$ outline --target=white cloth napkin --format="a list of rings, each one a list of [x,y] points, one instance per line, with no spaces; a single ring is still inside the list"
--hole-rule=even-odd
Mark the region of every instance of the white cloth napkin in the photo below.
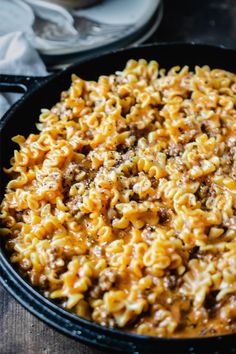
[[[47,75],[47,72],[45,66],[37,52],[31,45],[28,41],[23,33],[19,32],[14,32],[0,37],[0,74],[23,75],[42,76]],[[13,103],[21,97],[19,94],[6,93],[2,94],[0,92],[0,119]]]

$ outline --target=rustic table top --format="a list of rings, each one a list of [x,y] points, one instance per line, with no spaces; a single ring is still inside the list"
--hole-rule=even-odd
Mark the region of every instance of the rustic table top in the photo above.
[[[102,354],[103,352],[79,343],[55,331],[37,319],[13,299],[1,285],[0,287],[0,331],[1,335],[0,344],[0,353],[3,354],[76,354],[74,353],[83,354]]]
[[[168,0],[164,0],[164,17],[160,27],[148,42],[153,41],[192,41],[218,45],[222,44],[228,47],[236,48],[236,8],[236,4],[235,0],[197,0],[199,1],[181,0],[176,1]],[[1,335],[0,346],[0,354],[72,354],[76,353],[83,354],[102,354],[103,352],[88,347],[64,336],[58,333],[37,319],[16,302],[0,285],[0,331]]]

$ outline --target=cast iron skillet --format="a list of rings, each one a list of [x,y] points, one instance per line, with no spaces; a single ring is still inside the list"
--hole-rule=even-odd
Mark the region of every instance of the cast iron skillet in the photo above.
[[[208,65],[236,72],[236,51],[204,45],[190,44],[153,44],[119,51],[101,56],[80,64],[76,64],[54,75],[45,78],[17,77],[0,75],[0,91],[26,92],[22,99],[8,111],[0,122],[0,163],[1,169],[0,198],[3,197],[6,181],[6,177],[2,171],[2,166],[9,166],[9,159],[12,155],[16,145],[11,141],[11,137],[20,134],[26,135],[36,131],[35,125],[42,107],[49,108],[59,100],[61,91],[69,87],[71,74],[76,73],[84,79],[95,79],[102,74],[108,74],[123,68],[127,60],[131,58],[137,59],[142,58],[149,60],[156,59],[162,67],[168,68],[177,65],[188,65],[192,68],[196,65]],[[8,256],[4,249],[4,244],[1,239],[0,260],[0,279],[5,288],[26,308],[39,318],[56,329],[82,342],[112,351],[118,351],[131,353],[202,354],[236,353],[236,335],[228,335],[205,338],[177,339],[166,339],[143,336],[106,328],[71,314],[45,298],[17,273],[16,269],[9,263]]]

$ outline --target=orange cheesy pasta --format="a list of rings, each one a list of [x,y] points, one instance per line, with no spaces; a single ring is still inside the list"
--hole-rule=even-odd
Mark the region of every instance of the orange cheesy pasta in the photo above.
[[[20,145],[11,160],[11,167],[5,170],[11,176],[1,206],[2,236],[11,255],[11,260],[40,292],[76,314],[105,326],[125,329],[140,334],[159,336],[202,336],[236,332],[236,75],[223,70],[196,66],[193,73],[188,67],[173,67],[168,71],[160,69],[156,61],[141,61],[129,60],[123,71],[107,76],[100,76],[98,81],[86,81],[73,74],[70,89],[61,94],[61,100],[51,110],[43,109],[37,125],[39,133],[27,137],[17,136],[12,140]]]

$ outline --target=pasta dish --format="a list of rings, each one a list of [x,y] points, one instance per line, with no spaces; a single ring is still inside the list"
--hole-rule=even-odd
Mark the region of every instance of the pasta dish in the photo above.
[[[74,74],[70,88],[62,93],[60,102],[50,109],[43,109],[37,124],[39,134],[31,134],[27,137],[15,136],[12,140],[19,145],[10,162],[11,167],[5,170],[10,177],[1,206],[1,236],[5,239],[11,262],[15,264],[23,276],[46,297],[82,317],[108,327],[119,328],[140,334],[167,337],[206,336],[236,332],[236,75],[223,70],[196,66],[193,72],[187,67],[174,67],[169,70],[161,69],[156,61],[129,60],[124,70],[107,76],[100,76],[96,82],[84,80]]]

